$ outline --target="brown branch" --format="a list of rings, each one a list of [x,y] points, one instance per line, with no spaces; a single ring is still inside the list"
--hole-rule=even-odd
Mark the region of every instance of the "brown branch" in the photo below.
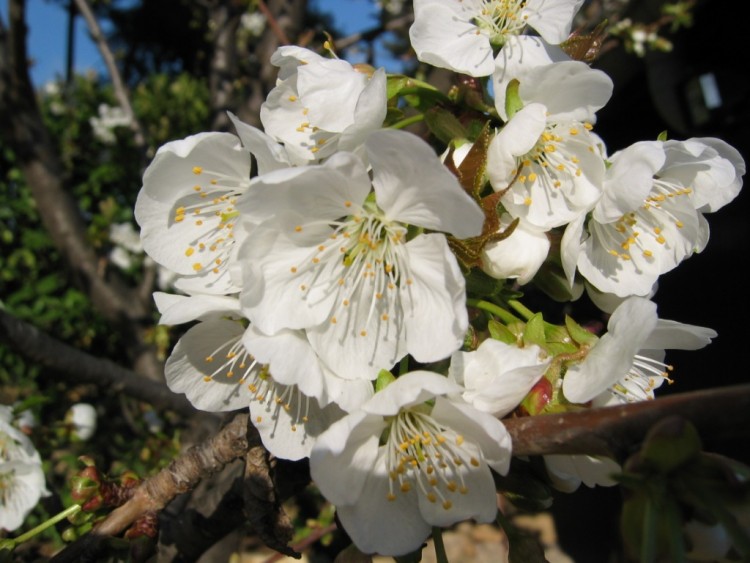
[[[725,439],[747,439],[750,428],[750,384],[681,394],[640,403],[562,414],[510,419],[504,421],[512,437],[514,455],[575,454],[609,455],[618,458],[628,454],[642,439],[651,426],[667,416],[678,415],[690,420],[703,436]],[[82,541],[85,549],[89,549],[107,535],[119,534],[145,513],[159,510],[178,494],[191,489],[203,477],[211,474],[228,462],[254,451],[250,472],[260,485],[254,496],[276,494],[268,474],[270,470],[264,459],[265,453],[259,446],[259,438],[252,426],[247,429],[248,419],[244,414],[238,416],[215,437],[182,455],[160,473],[144,482],[137,490],[133,498],[105,519],[92,534],[74,544],[53,560],[58,562],[78,560]],[[288,495],[280,491],[277,498],[265,497],[272,505]],[[273,518],[284,517],[275,512]]]
[[[114,92],[120,106],[130,121],[130,127],[133,131],[135,144],[140,150],[142,155],[146,152],[146,138],[142,127],[133,110],[129,95],[116,64],[114,55],[111,50],[91,8],[86,0],[74,0],[79,11],[86,21],[91,36],[98,48],[110,75]]]
[[[508,419],[504,422],[513,439],[513,455],[574,454],[606,455],[619,459],[631,452],[632,447],[640,442],[650,427],[661,419],[671,415],[678,415],[692,422],[704,439],[713,441],[747,440],[750,434],[750,384],[684,393],[649,401],[566,414]]]
[[[32,325],[0,309],[0,341],[10,344],[10,349],[37,364],[48,368],[78,383],[92,383],[112,393],[123,393],[151,404],[157,408],[173,410],[185,415],[196,415],[197,411],[182,395],[178,395],[169,390],[164,384],[150,379],[122,367],[109,360],[97,358],[52,338]]]
[[[129,501],[116,509],[97,525],[92,532],[68,547],[51,559],[52,563],[76,562],[84,560],[95,560],[96,553],[107,538],[121,534],[139,518],[145,514],[160,511],[179,494],[192,490],[202,478],[214,474],[230,462],[245,455],[251,445],[259,443],[259,438],[253,426],[248,424],[248,414],[241,414],[236,417],[213,437],[201,444],[192,447],[170,463],[168,467],[144,481],[137,487]]]

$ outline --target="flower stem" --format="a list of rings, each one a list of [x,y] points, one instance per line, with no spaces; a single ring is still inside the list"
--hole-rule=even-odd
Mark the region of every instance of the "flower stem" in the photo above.
[[[64,519],[80,511],[82,506],[78,504],[75,504],[66,509],[30,530],[19,536],[10,540],[13,544],[13,548],[17,545],[27,541],[43,531]]]
[[[508,305],[527,320],[529,320],[533,317],[535,313],[530,310],[526,307],[520,302],[514,299],[507,300]]]
[[[495,304],[484,300],[469,298],[467,301],[467,305],[493,314],[502,320],[505,324],[519,322],[521,320],[510,312]]]
[[[437,563],[449,563],[442,536],[442,529],[435,526],[432,530],[432,536],[435,548],[436,558]]]
[[[424,120],[424,114],[419,114],[406,118],[389,126],[389,128],[394,129],[401,129],[407,127],[407,126]]]

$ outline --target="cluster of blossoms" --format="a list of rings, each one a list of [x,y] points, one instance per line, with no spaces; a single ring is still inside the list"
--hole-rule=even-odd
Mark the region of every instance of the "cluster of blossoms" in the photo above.
[[[593,130],[597,112],[613,93],[609,77],[568,55],[564,44],[582,0],[415,0],[411,41],[419,60],[491,83],[494,96],[463,135],[454,135],[441,158],[433,144],[400,129],[399,113],[416,92],[442,95],[423,83],[291,46],[279,48],[271,60],[280,73],[261,110],[262,131],[230,115],[237,133],[202,133],[163,145],[146,171],[135,210],[145,253],[174,274],[177,293],[155,293],[162,324],[193,323],[177,343],[166,364],[168,384],[200,409],[219,412],[247,408],[267,450],[281,459],[310,459],[311,475],[356,545],[364,552],[399,555],[417,550],[434,526],[447,526],[468,518],[487,523],[496,519],[497,501],[492,473],[507,474],[512,456],[510,436],[500,420],[507,415],[533,415],[650,399],[672,369],[663,363],[665,349],[698,349],[716,335],[709,329],[658,319],[652,297],[659,277],[705,246],[709,230],[703,214],[719,209],[738,194],[745,169],[739,153],[717,138],[642,142],[611,155]],[[598,337],[568,318],[558,327],[525,309],[516,298],[525,285],[574,301],[585,291],[610,317],[606,333]],[[584,456],[546,456],[551,480],[562,489],[612,484],[615,461]],[[461,99],[447,95],[442,106],[461,113]]]
[[[14,416],[12,407],[0,404],[0,530],[13,531],[20,527],[27,515],[39,502],[40,497],[48,495],[45,485],[45,479],[40,456],[30,439],[14,422]]]

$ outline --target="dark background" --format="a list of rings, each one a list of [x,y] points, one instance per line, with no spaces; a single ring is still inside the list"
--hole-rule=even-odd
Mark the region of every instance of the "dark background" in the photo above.
[[[671,36],[675,49],[668,53],[649,53],[643,58],[637,58],[619,48],[606,53],[593,65],[611,75],[615,86],[613,98],[598,114],[596,131],[605,141],[610,154],[637,141],[655,139],[660,132],[667,131],[669,138],[682,140],[694,137],[719,137],[735,147],[747,161],[750,154],[750,61],[745,34],[728,17],[738,5],[725,0],[709,0],[696,4],[694,25]],[[660,317],[713,328],[719,335],[707,348],[696,352],[670,351],[666,360],[675,366],[675,384],[659,388],[659,395],[744,383],[748,380],[748,367],[746,362],[748,297],[747,262],[749,256],[748,197],[746,186],[736,200],[717,212],[706,215],[712,232],[704,253],[694,255],[674,270],[662,276],[655,297]],[[553,510],[562,549],[578,563],[619,561],[622,552],[617,528],[621,495],[619,488],[589,488],[582,486],[575,494],[556,494]],[[705,448],[750,463],[748,446],[713,436],[701,436]],[[706,108],[697,86],[698,76],[712,72],[720,90],[723,106],[710,110]],[[656,21],[662,1],[632,2],[628,13],[637,21]]]

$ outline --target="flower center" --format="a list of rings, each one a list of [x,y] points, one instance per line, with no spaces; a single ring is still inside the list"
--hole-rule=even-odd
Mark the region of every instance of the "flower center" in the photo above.
[[[675,367],[646,356],[636,355],[631,369],[623,378],[611,388],[612,393],[623,403],[631,403],[654,399],[654,390],[666,380],[670,385],[674,382],[669,376]]]
[[[291,418],[291,430],[296,431],[298,425],[303,425],[308,422],[309,399],[298,390],[297,386],[287,386],[275,382],[269,372],[269,366],[261,364],[247,351],[241,341],[241,335],[227,341],[210,354],[204,358],[203,381],[235,384],[239,387],[243,385],[250,393],[250,402],[254,401],[266,406],[266,411],[271,418],[276,420],[282,408]],[[255,418],[257,423],[262,422],[262,415]]]
[[[592,125],[572,122],[566,123],[549,123],[533,148],[526,154],[517,159],[517,168],[512,172],[516,176],[516,183],[527,188],[534,184],[541,184],[544,188],[546,193],[553,193],[560,188],[568,186],[583,174],[578,153],[583,150],[595,152],[596,146],[588,133],[592,130]],[[532,199],[529,193],[523,203],[529,207],[532,203]]]
[[[521,34],[526,25],[528,15],[521,13],[526,4],[526,0],[483,0],[480,13],[473,18],[478,28],[476,33],[488,32],[491,43],[497,46],[502,46],[507,40],[509,36]]]
[[[322,290],[325,296],[334,295],[334,304],[329,317],[330,324],[346,323],[346,330],[361,336],[367,336],[371,321],[376,317],[383,321],[389,321],[394,313],[402,315],[398,290],[409,286],[413,283],[404,254],[403,246],[406,241],[407,229],[404,225],[387,220],[374,202],[368,200],[352,215],[332,224],[333,230],[328,238],[312,250],[304,262],[290,268],[290,272],[304,282],[298,286],[306,297],[314,290]],[[298,225],[294,230],[300,234],[306,226]],[[355,205],[347,201],[344,205],[352,209]]]
[[[183,228],[192,230],[193,236],[183,254],[190,261],[192,269],[198,274],[211,272],[217,274],[225,272],[229,253],[235,242],[233,229],[239,213],[234,207],[238,197],[246,191],[249,182],[215,171],[207,171],[199,166],[193,166],[192,171],[197,178],[196,184],[192,188],[193,193],[180,199],[176,204],[170,226],[180,223]]]
[[[682,196],[692,194],[692,189],[674,185],[668,182],[656,179],[651,192],[641,207],[634,211],[625,214],[614,223],[603,225],[595,224],[595,228],[605,249],[611,255],[625,261],[633,259],[633,251],[638,251],[636,257],[642,257],[649,263],[654,262],[654,250],[660,247],[671,248],[669,240],[679,238],[677,232],[685,226],[684,219],[694,215],[690,202],[684,209],[682,201],[676,201]]]
[[[391,422],[386,443],[386,466],[389,472],[389,490],[386,496],[390,501],[395,500],[398,493],[406,494],[414,488],[432,503],[439,502],[445,510],[449,510],[453,505],[452,497],[456,494],[466,494],[469,490],[464,476],[470,471],[480,466],[478,450],[474,453],[462,436],[436,422],[430,415],[414,409],[399,413]]]

